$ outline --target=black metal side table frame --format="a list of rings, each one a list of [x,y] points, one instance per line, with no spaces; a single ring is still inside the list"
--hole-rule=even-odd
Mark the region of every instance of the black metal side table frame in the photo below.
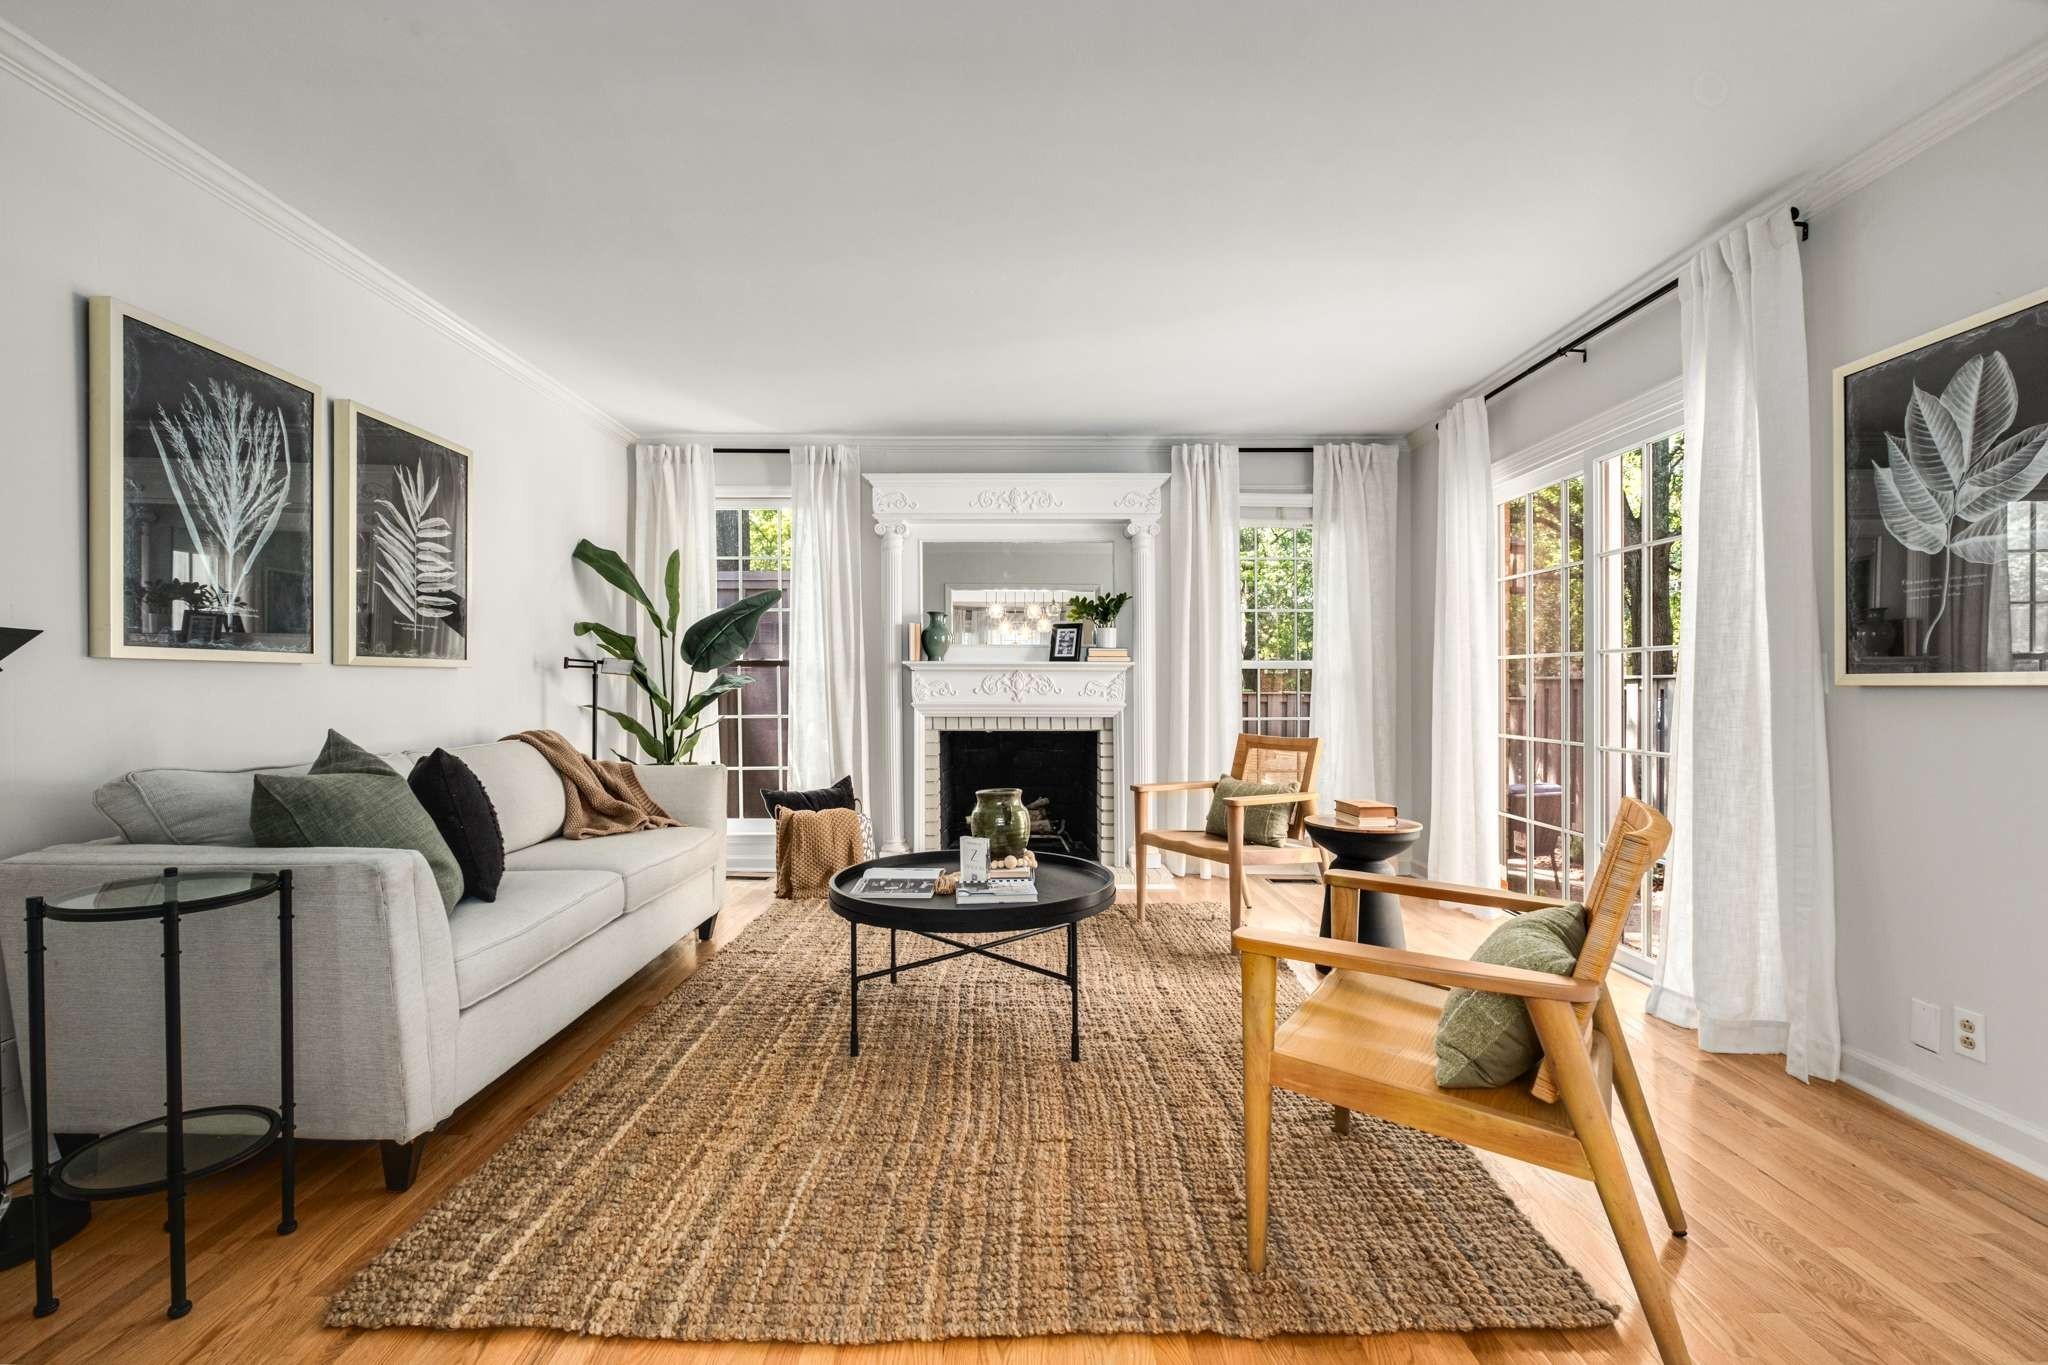
[[[223,875],[247,878],[247,888],[181,902],[178,868],[166,868],[161,878],[115,883],[51,902],[39,897],[27,900],[27,958],[33,1174],[35,1194],[36,1317],[45,1317],[58,1310],[47,1211],[51,1192],[93,1201],[162,1192],[168,1197],[166,1229],[170,1242],[170,1319],[189,1314],[185,1236],[185,1201],[188,1184],[282,1146],[280,1236],[295,1231],[295,1125],[293,1020],[292,871],[261,875],[229,870],[194,874],[194,879]],[[47,1029],[45,1018],[45,920],[85,923],[160,919],[162,926],[166,1113],[102,1136],[64,1155],[53,1167],[48,1158],[49,1143]],[[251,903],[274,893],[278,899],[281,1106],[275,1111],[255,1105],[223,1105],[194,1110],[184,1109],[180,921],[186,915]],[[111,1143],[160,1125],[164,1132],[164,1178],[120,1185],[76,1186],[65,1177]],[[266,1130],[196,1169],[186,1165],[186,1121],[222,1113],[268,1121]],[[87,905],[79,900],[127,889],[133,896]]]
[[[1078,921],[1023,930],[984,944],[965,943],[933,931],[915,928],[889,928],[889,967],[863,973],[860,969],[859,941],[860,921],[849,918],[850,942],[850,1001],[849,1056],[859,1056],[859,987],[865,982],[886,978],[894,983],[902,972],[975,954],[1065,983],[1070,993],[1070,1061],[1081,1060]],[[1065,972],[1061,972],[995,951],[1015,943],[1056,932],[1064,927],[1067,937]],[[908,932],[949,947],[954,951],[932,954],[903,964],[898,961],[898,932]]]

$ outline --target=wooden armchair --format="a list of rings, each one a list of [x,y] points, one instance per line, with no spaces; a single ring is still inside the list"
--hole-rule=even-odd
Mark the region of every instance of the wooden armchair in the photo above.
[[[1252,1271],[1262,1271],[1265,1257],[1272,1087],[1277,1086],[1333,1103],[1340,1132],[1354,1110],[1594,1181],[1664,1363],[1674,1365],[1691,1360],[1609,1117],[1610,1088],[1620,1092],[1622,1106],[1673,1235],[1685,1235],[1684,1213],[1604,981],[1635,893],[1670,839],[1670,825],[1656,810],[1624,799],[1587,898],[1588,936],[1573,975],[1568,977],[1354,943],[1359,892],[1371,890],[1496,907],[1519,913],[1563,902],[1514,893],[1342,871],[1325,874],[1333,893],[1333,938],[1246,928],[1233,934],[1242,962],[1249,1254]],[[1546,1055],[1531,1078],[1495,1089],[1439,1089],[1435,1083],[1434,1035],[1448,987],[1520,996],[1526,1003]],[[1334,968],[1284,1025],[1274,1027],[1278,960],[1300,960]]]
[[[1150,829],[1150,800],[1159,794],[1213,790],[1219,779],[1137,784],[1133,785],[1136,876],[1135,913],[1141,923],[1145,917],[1147,898],[1144,865],[1148,848],[1228,866],[1230,926],[1234,930],[1240,926],[1247,898],[1245,868],[1250,865],[1325,865],[1324,853],[1302,837],[1304,824],[1315,805],[1314,777],[1319,756],[1320,739],[1239,734],[1229,776],[1267,784],[1297,783],[1297,792],[1227,798],[1227,836],[1219,838],[1202,829]],[[1244,837],[1245,810],[1253,805],[1290,805],[1294,808],[1282,846],[1246,845]]]

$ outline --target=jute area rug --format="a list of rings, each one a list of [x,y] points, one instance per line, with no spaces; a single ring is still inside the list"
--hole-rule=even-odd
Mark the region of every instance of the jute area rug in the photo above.
[[[862,987],[862,1057],[846,1057],[847,926],[820,903],[778,903],[709,961],[330,1302],[330,1326],[544,1327],[609,1336],[834,1344],[1073,1333],[1364,1334],[1404,1330],[1607,1326],[1616,1313],[1538,1232],[1467,1149],[1373,1120],[1335,1136],[1327,1106],[1276,1094],[1268,1271],[1256,1278],[1246,1268],[1241,1122],[1240,982],[1221,905],[1161,905],[1142,927],[1115,909],[1081,925],[1084,1061],[1069,1063],[1066,991],[1043,977],[968,958]],[[1061,966],[1063,934],[1011,950]],[[867,967],[885,962],[886,933],[863,930]],[[1302,996],[1283,970],[1281,1009]],[[904,960],[925,951],[905,935]]]

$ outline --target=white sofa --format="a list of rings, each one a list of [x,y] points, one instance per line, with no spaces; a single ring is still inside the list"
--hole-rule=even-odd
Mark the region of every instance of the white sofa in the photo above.
[[[417,1171],[427,1134],[457,1108],[692,930],[708,939],[725,889],[725,778],[721,767],[639,768],[644,786],[685,827],[574,841],[559,837],[565,809],[562,780],[531,746],[507,741],[452,749],[477,775],[498,813],[507,852],[505,876],[494,903],[467,898],[445,912],[425,857],[413,850],[252,848],[247,815],[254,773],[159,769],[132,773],[99,789],[94,801],[123,834],[114,840],[51,847],[0,862],[0,940],[17,1038],[28,1038],[23,904],[124,876],[215,866],[294,870],[297,1132],[308,1138],[380,1140],[388,1185],[402,1190]],[[163,1100],[161,930],[154,921],[100,925],[48,924],[46,957],[52,1132],[99,1134],[161,1112]],[[271,900],[191,917],[182,924],[186,1105],[276,1103],[278,1090],[276,905]],[[396,771],[408,772],[418,752],[385,755]]]

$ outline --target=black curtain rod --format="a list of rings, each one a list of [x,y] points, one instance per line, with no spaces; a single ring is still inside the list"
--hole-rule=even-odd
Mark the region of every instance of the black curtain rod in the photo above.
[[[747,453],[788,454],[792,453],[789,447],[714,447],[712,454]]]
[[[1313,447],[1305,446],[1283,446],[1279,447],[1241,447],[1239,454],[1313,454]]]

